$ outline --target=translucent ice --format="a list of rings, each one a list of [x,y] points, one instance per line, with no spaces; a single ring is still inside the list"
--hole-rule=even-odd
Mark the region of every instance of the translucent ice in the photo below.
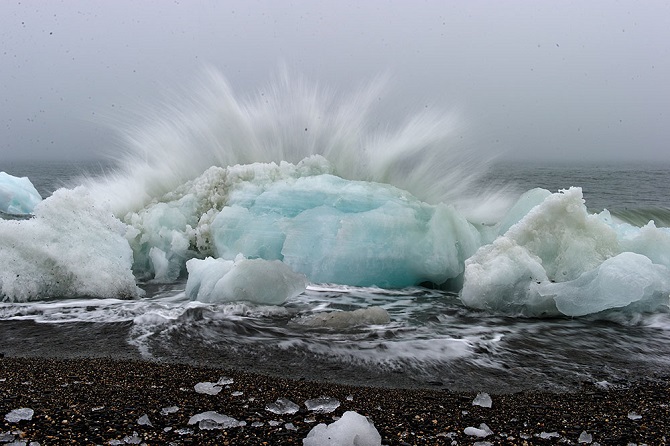
[[[194,415],[189,419],[188,424],[190,425],[198,423],[199,427],[204,430],[217,429],[223,429],[241,426],[246,424],[226,415],[220,414],[214,411],[207,411]]]
[[[143,414],[137,421],[137,423],[140,425],[153,426],[147,414]]]
[[[667,308],[669,304],[668,293],[670,293],[670,271],[666,266],[653,264],[650,259],[642,255],[629,252],[625,252],[603,262],[599,267],[583,274],[575,280],[561,283],[546,283],[537,289],[542,297],[552,297],[559,311],[567,316],[579,316],[595,313],[609,309],[626,307],[632,304],[637,311],[653,311],[661,307]]]
[[[270,412],[281,415],[282,414],[293,414],[297,412],[300,408],[298,405],[286,398],[280,398],[274,403],[267,404],[265,409]]]
[[[312,399],[305,401],[305,405],[308,410],[319,413],[330,413],[336,410],[340,406],[340,402],[336,399],[328,397],[322,397],[318,398]]]
[[[431,206],[421,202],[406,192],[384,184],[347,180],[331,175],[323,174],[267,184],[262,188],[251,181],[230,194],[228,204],[213,220],[210,230],[218,256],[229,259],[241,252],[246,256],[282,260],[295,271],[305,274],[310,281],[366,286],[399,287],[418,284],[425,281],[443,283],[462,274],[462,261],[479,246],[480,236],[474,227],[451,207],[444,205]]]
[[[136,286],[132,270],[132,252],[125,237],[127,227],[114,217],[108,209],[95,203],[84,188],[80,187],[72,190],[61,189],[37,205],[34,211],[35,219],[16,221],[0,220],[0,296],[10,301],[26,301],[58,297],[112,297],[131,298],[139,296],[142,292]]]
[[[201,382],[194,385],[194,390],[198,393],[212,395],[217,395],[222,389],[222,387],[216,383],[208,382]]]
[[[8,214],[28,214],[32,213],[35,206],[42,200],[41,196],[27,177],[15,177],[4,172],[0,172],[0,212]]]
[[[138,276],[158,280],[172,280],[185,272],[185,262],[191,258],[209,256],[232,260],[240,253],[249,259],[281,260],[294,271],[305,275],[311,282],[326,282],[355,285],[376,285],[386,287],[400,287],[430,281],[439,284],[458,277],[463,273],[463,261],[480,246],[481,236],[477,229],[451,206],[426,204],[405,191],[386,184],[348,180],[332,175],[332,166],[321,156],[312,156],[295,164],[285,163],[252,164],[209,169],[199,177],[154,200],[142,209],[128,213],[123,220],[132,227],[128,237],[135,256],[134,270]]]
[[[18,408],[20,409],[15,409],[6,414],[4,418],[7,422],[12,423],[16,423],[23,420],[31,420],[34,414],[34,410],[30,408]]]
[[[582,431],[578,439],[578,443],[581,443],[588,444],[592,443],[593,438],[592,435],[585,431]]]
[[[472,403],[474,405],[483,407],[487,408],[491,408],[492,406],[492,400],[488,393],[478,393]]]
[[[217,302],[248,301],[256,303],[271,305],[279,305],[287,299],[297,296],[305,290],[307,282],[303,275],[295,273],[287,266],[279,260],[247,259],[239,256],[233,261],[209,258],[204,260],[192,259],[187,262],[187,267],[189,275],[186,287],[186,293],[189,298],[205,302]]]
[[[546,197],[506,232],[490,244],[482,247],[465,262],[464,286],[461,292],[461,300],[468,306],[500,312],[525,314],[530,316],[559,315],[579,316],[623,307],[631,311],[653,311],[670,306],[670,271],[666,265],[668,259],[653,249],[653,240],[662,246],[666,242],[670,247],[670,234],[651,225],[641,229],[614,223],[606,212],[597,215],[588,213],[583,203],[581,188],[573,188]],[[538,192],[531,202],[540,198],[545,194]]]
[[[475,436],[480,438],[484,438],[488,436],[493,434],[493,432],[485,423],[481,423],[479,428],[471,427],[467,427],[464,429],[464,433],[469,436]]]
[[[381,436],[374,426],[372,422],[365,417],[353,411],[346,411],[340,419],[329,425],[323,423],[316,426],[311,430],[303,441],[304,446],[381,446]]]

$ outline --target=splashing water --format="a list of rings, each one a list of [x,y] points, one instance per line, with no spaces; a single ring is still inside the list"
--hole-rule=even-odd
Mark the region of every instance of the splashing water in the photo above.
[[[385,81],[378,79],[350,95],[338,94],[311,84],[284,71],[253,95],[241,98],[234,94],[228,81],[216,71],[209,70],[202,77],[196,93],[173,102],[127,133],[127,149],[119,161],[120,169],[103,180],[91,180],[89,185],[101,199],[110,202],[117,216],[141,208],[154,198],[160,197],[186,181],[194,178],[211,166],[223,167],[260,162],[298,162],[312,155],[321,155],[331,163],[335,174],[346,179],[387,183],[407,191],[429,203],[448,202],[465,204],[465,198],[473,195],[475,181],[485,172],[489,158],[456,141],[455,132],[459,123],[454,113],[418,112],[396,128],[380,127],[375,118],[376,105],[385,88]],[[499,210],[510,203],[501,194],[488,193],[487,208],[500,199]]]

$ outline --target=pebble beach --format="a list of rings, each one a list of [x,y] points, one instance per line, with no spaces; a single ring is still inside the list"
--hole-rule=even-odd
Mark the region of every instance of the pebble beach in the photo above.
[[[537,444],[664,445],[669,443],[670,403],[670,376],[659,376],[632,383],[583,382],[576,392],[556,393],[533,391],[490,395],[490,405],[472,402],[482,400],[477,391],[458,393],[445,390],[362,387],[258,375],[252,372],[133,360],[94,358],[57,359],[13,356],[0,358],[0,443],[33,445],[64,444],[133,444],[266,445],[301,444],[311,429],[319,423],[331,424],[349,410],[369,418],[379,432],[383,445],[533,445]],[[193,416],[211,411],[235,421],[231,427],[193,423]],[[293,414],[270,410],[279,399],[291,401],[299,407]],[[329,402],[328,410],[310,410],[304,403],[314,399]],[[217,390],[206,394],[195,388],[205,383]]]

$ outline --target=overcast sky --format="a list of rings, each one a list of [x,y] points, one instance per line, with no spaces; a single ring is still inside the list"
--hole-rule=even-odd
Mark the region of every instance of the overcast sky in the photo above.
[[[0,162],[12,158],[92,158],[113,150],[119,139],[110,122],[136,110],[138,104],[159,104],[168,92],[192,84],[206,65],[221,70],[241,97],[264,85],[281,64],[309,79],[345,91],[384,73],[391,77],[388,107],[396,117],[425,106],[457,111],[465,125],[462,132],[471,143],[509,158],[592,160],[608,161],[642,159],[670,160],[670,2],[666,1],[350,1],[166,1],[141,1],[9,0],[0,2]]]

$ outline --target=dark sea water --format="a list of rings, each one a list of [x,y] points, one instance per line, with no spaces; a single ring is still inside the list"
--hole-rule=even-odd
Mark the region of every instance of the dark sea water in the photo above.
[[[416,287],[401,290],[311,285],[303,295],[278,307],[261,307],[242,303],[221,305],[188,302],[184,298],[184,281],[170,284],[141,284],[147,295],[141,300],[83,299],[21,303],[0,303],[0,353],[25,356],[111,356],[185,362],[204,365],[241,368],[283,376],[367,385],[446,388],[458,390],[514,391],[528,389],[567,390],[584,381],[605,381],[616,383],[666,374],[670,366],[670,318],[667,313],[543,319],[502,316],[466,308],[455,293]],[[537,186],[553,191],[581,185],[589,212],[598,212],[606,208],[622,220],[640,226],[653,218],[658,226],[670,227],[670,165],[560,165],[503,163],[495,165],[481,180],[482,187],[507,187],[518,195]],[[96,176],[114,166],[100,162],[79,163],[22,163],[0,164],[0,169],[16,176],[28,176],[44,198],[63,185],[72,186],[81,175]],[[301,317],[316,307],[349,310],[364,308],[372,304],[385,308],[391,317],[391,324],[338,330],[309,328],[299,323]]]

